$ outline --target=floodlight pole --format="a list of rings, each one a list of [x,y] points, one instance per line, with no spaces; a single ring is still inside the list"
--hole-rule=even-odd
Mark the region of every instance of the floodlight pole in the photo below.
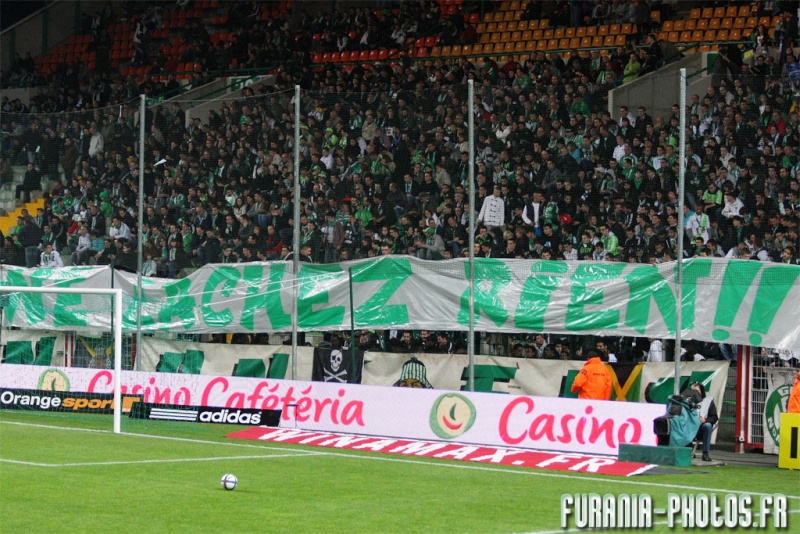
[[[474,385],[475,375],[474,371],[475,355],[474,337],[475,331],[474,309],[475,305],[474,292],[475,275],[474,260],[475,225],[474,206],[475,201],[474,172],[474,159],[475,155],[474,144],[474,80],[470,79],[468,83],[468,159],[469,163],[468,172],[468,197],[469,207],[468,214],[469,222],[468,237],[469,257],[468,261],[469,269],[469,278],[468,282],[469,292],[469,309],[468,352],[469,363],[468,368],[468,391],[474,391]]]
[[[294,221],[293,228],[293,259],[292,266],[293,270],[292,329],[291,341],[292,345],[292,379],[297,380],[297,359],[298,327],[298,309],[299,289],[298,285],[299,275],[300,233],[299,221],[300,217],[300,191],[299,176],[300,148],[299,144],[300,136],[300,86],[295,84],[294,109],[294,143],[293,196],[294,207],[293,214]]]
[[[678,237],[676,249],[677,258],[676,269],[676,313],[674,361],[674,395],[680,395],[681,357],[682,323],[683,277],[684,231],[684,220],[686,152],[686,87],[687,77],[685,68],[681,68],[679,77],[680,83],[680,121],[679,158],[681,163],[679,167],[678,216],[677,233]]]
[[[136,341],[136,346],[135,365],[138,370],[140,363],[141,349],[142,301],[143,297],[142,292],[143,282],[142,278],[143,274],[143,252],[144,180],[145,150],[145,142],[146,130],[145,126],[146,110],[146,94],[140,94],[140,122],[139,127],[140,131],[139,148],[138,199],[137,246],[137,287],[136,291],[137,307],[137,325],[135,337]]]

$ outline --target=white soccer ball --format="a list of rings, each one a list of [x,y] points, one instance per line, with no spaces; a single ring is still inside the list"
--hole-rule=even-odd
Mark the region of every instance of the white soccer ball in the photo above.
[[[221,483],[223,487],[227,490],[233,490],[237,487],[238,483],[237,477],[233,474],[225,474],[221,479]]]

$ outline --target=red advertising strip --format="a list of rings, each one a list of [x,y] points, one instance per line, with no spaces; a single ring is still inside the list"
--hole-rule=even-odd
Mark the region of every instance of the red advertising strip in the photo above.
[[[639,475],[656,466],[651,464],[628,462],[622,462],[612,458],[569,453],[560,453],[469,445],[448,442],[422,441],[354,435],[349,435],[291,429],[254,427],[228,434],[229,438],[272,442],[384,453],[420,457],[458,460],[471,462],[543,469],[560,471],[623,476]]]

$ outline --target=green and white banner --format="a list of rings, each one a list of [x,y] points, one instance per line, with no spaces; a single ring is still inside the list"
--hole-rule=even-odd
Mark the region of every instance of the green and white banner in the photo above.
[[[347,330],[351,328],[350,286],[356,328],[467,330],[469,323],[469,284],[475,285],[475,330],[491,332],[539,332],[668,338],[676,335],[676,263],[650,265],[618,263],[476,259],[473,282],[469,276],[469,264],[464,260],[430,262],[400,255],[341,264],[302,264],[296,278],[289,263],[277,262],[206,266],[179,280],[145,278],[142,303],[142,329],[146,332],[286,332],[291,331],[294,287],[298,289],[298,324],[301,331]],[[800,266],[749,261],[700,258],[684,261],[682,310],[683,338],[790,349],[800,348]],[[109,328],[111,320],[110,298],[75,295],[45,295],[18,293],[3,299],[5,326],[82,331]],[[137,325],[136,275],[111,271],[108,267],[47,269],[26,269],[2,266],[1,285],[104,288],[119,287],[125,292],[123,329],[133,332]]]

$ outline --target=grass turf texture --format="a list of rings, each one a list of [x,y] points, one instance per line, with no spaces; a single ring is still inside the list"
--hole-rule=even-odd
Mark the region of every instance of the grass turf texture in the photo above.
[[[27,412],[0,411],[0,531],[5,533],[28,532],[436,532],[527,532],[560,530],[560,497],[565,493],[650,493],[655,508],[665,506],[667,493],[717,493],[721,498],[729,491],[790,494],[789,512],[800,509],[800,474],[786,470],[736,467],[697,469],[698,475],[665,475],[622,478],[470,464],[463,462],[322,449],[279,444],[239,443],[222,437],[238,426],[123,421],[123,430],[137,435],[112,435],[110,416],[74,417]],[[219,478],[226,473],[235,473],[240,483],[235,491],[224,491]],[[789,532],[798,528],[800,514],[789,515]],[[653,532],[673,532],[656,517]],[[12,463],[8,460],[54,465],[44,466]],[[75,431],[74,428],[99,430],[95,432]]]

